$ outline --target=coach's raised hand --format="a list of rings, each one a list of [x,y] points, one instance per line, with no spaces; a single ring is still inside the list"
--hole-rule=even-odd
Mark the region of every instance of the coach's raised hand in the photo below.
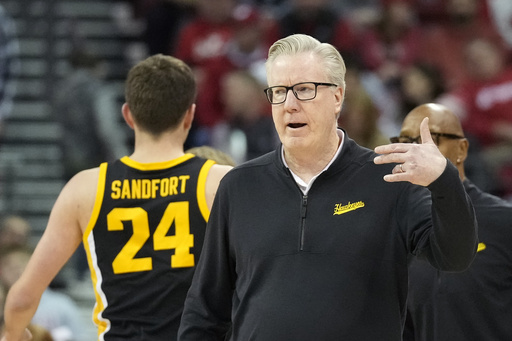
[[[384,176],[384,180],[389,182],[408,181],[415,184],[423,186],[427,186],[437,179],[442,173],[446,166],[447,160],[440,152],[433,140],[429,130],[428,118],[424,118],[420,126],[421,144],[403,143],[395,143],[376,147],[374,152],[381,154],[374,159],[375,164],[381,164],[394,163],[396,164],[391,173]]]

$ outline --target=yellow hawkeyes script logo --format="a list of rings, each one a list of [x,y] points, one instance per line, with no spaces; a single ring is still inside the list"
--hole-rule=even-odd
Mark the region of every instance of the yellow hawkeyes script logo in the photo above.
[[[349,203],[345,205],[341,204],[335,204],[334,211],[333,215],[339,215],[361,208],[365,206],[364,202],[360,201],[352,203],[348,202]]]

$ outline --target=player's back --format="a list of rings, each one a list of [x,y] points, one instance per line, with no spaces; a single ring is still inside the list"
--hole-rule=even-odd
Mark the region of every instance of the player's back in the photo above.
[[[84,239],[96,297],[93,319],[98,326],[99,339],[108,341],[115,340],[175,340],[185,299],[202,246],[209,212],[205,196],[205,183],[208,172],[214,162],[195,157],[190,153],[182,157],[168,162],[142,164],[125,157],[119,160],[101,165],[96,202]]]

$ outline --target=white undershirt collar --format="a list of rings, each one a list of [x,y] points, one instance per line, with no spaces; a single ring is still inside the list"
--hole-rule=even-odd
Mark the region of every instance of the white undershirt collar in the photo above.
[[[307,194],[313,183],[320,174],[327,170],[336,159],[339,155],[342,149],[344,142],[344,133],[342,129],[337,129],[337,133],[341,140],[341,142],[335,154],[331,160],[322,171],[321,171],[316,175],[307,183],[294,173],[288,166],[284,156],[284,150],[281,146],[281,154],[284,165],[289,169],[294,179],[301,190],[302,190],[303,194]]]

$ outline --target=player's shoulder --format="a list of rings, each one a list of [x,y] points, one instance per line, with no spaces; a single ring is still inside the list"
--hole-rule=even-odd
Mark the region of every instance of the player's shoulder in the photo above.
[[[222,177],[234,168],[233,166],[227,165],[214,164],[211,168],[209,174],[214,176],[217,177]]]
[[[96,167],[80,171],[76,174],[67,182],[61,193],[78,200],[85,197],[95,196],[98,182],[100,178],[100,167]]]

